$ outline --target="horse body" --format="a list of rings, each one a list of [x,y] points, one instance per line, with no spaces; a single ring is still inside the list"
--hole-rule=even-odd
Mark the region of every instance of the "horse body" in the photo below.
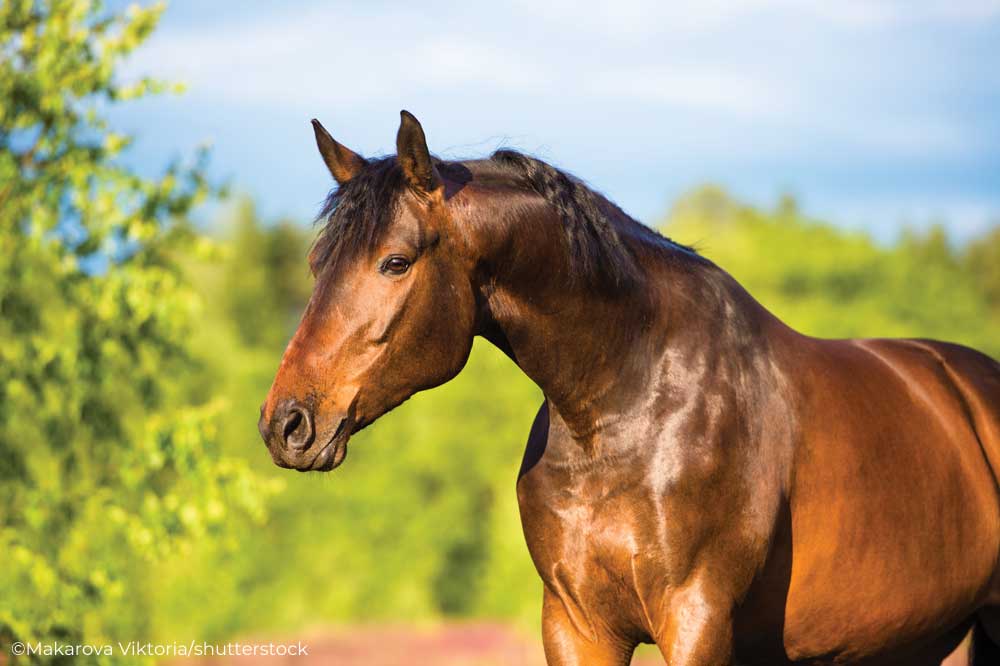
[[[276,464],[327,471],[343,462],[349,436],[415,392],[445,382],[461,370],[475,334],[492,341],[541,387],[546,397],[531,430],[516,488],[528,547],[544,586],[543,638],[550,664],[625,664],[638,642],[655,642],[671,666],[745,664],[939,664],[979,618],[993,624],[1000,613],[1000,365],[980,353],[954,345],[918,340],[818,340],[797,333],[772,316],[719,267],[634,221],[601,197],[546,164],[508,153],[490,161],[447,164],[431,159],[417,120],[403,113],[397,160],[370,165],[315,127],[321,153],[344,192],[312,257],[317,286],[261,412],[260,428]]]
[[[820,340],[799,335],[776,320],[716,268],[695,264],[658,280],[668,286],[662,320],[683,323],[648,333],[663,347],[644,392],[659,399],[638,402],[636,412],[617,416],[581,457],[579,441],[551,404],[542,405],[528,444],[518,490],[526,537],[545,588],[551,662],[596,661],[588,645],[608,646],[607,663],[627,662],[635,641],[656,641],[669,663],[723,663],[730,623],[737,627],[733,648],[746,663],[825,662],[913,663],[915,644],[926,663],[939,663],[958,642],[977,608],[997,601],[996,571],[1000,549],[1000,503],[991,460],[997,461],[1000,406],[1000,365],[979,353],[955,345],[909,340]],[[699,283],[682,300],[684,278]],[[705,622],[705,632],[693,631],[691,620]],[[703,650],[701,660],[676,659]],[[514,349],[516,358],[530,357],[530,351]],[[641,340],[632,345],[648,354]]]
[[[986,357],[955,345],[910,340],[825,341],[808,344],[810,364],[797,366],[810,370],[800,381],[801,395],[808,396],[802,410],[804,435],[796,452],[791,498],[793,563],[787,601],[786,646],[792,656],[838,654],[852,658],[875,654],[889,646],[908,646],[963,622],[981,605],[995,595],[1000,548],[1000,519],[995,468],[991,468],[987,450],[997,451],[996,433],[1000,412],[973,411],[971,405],[988,396],[962,387],[966,382],[992,381],[991,404],[1000,406],[1000,366]]]

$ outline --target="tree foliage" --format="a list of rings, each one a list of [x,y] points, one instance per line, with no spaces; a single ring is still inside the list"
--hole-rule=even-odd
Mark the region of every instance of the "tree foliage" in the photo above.
[[[981,237],[973,240],[965,250],[963,258],[964,262],[995,317],[1000,317],[1000,223]]]
[[[891,245],[879,245],[863,232],[846,231],[802,215],[788,198],[771,212],[737,202],[718,187],[707,186],[689,194],[678,201],[664,225],[665,232],[685,242],[692,242],[745,286],[751,294],[789,324],[809,334],[825,337],[927,337],[963,343],[995,355],[1000,354],[1000,308],[990,306],[990,294],[1000,293],[1000,276],[989,259],[998,253],[997,232],[973,241],[967,249],[957,248],[940,226],[933,225],[925,231],[904,230],[899,239]]]
[[[152,563],[184,551],[193,541],[210,535],[223,540],[237,517],[261,515],[261,495],[242,461],[218,456],[216,404],[192,404],[179,378],[194,368],[187,341],[199,318],[199,301],[174,258],[205,247],[181,217],[209,191],[200,164],[170,167],[157,179],[141,178],[116,159],[130,139],[108,128],[99,111],[107,106],[164,89],[150,79],[127,84],[116,78],[116,66],[154,29],[161,7],[132,8],[123,14],[107,13],[91,2],[76,0],[7,0],[0,7],[0,300],[0,648],[12,641],[82,643],[140,640],[149,632],[145,575]]]

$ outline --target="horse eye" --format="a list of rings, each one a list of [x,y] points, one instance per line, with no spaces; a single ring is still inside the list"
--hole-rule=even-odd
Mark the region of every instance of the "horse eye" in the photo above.
[[[410,261],[403,256],[395,255],[386,259],[383,263],[381,267],[382,272],[394,275],[400,275],[406,272],[410,266]]]

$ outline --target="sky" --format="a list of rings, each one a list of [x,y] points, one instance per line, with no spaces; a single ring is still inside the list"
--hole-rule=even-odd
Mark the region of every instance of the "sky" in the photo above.
[[[784,192],[794,195],[808,214],[889,240],[903,227],[942,221],[957,240],[970,238],[1000,220],[1000,0],[680,0],[619,0],[603,3],[538,0],[448,3],[227,1],[172,0],[152,38],[126,63],[125,79],[148,74],[187,84],[187,93],[126,104],[112,111],[113,122],[138,136],[128,161],[150,172],[206,143],[212,145],[211,174],[254,199],[264,217],[312,221],[332,183],[316,151],[309,120],[318,117],[337,140],[366,156],[392,153],[401,108],[421,119],[432,151],[444,158],[481,157],[502,146],[528,151],[576,174],[642,221],[657,224],[677,197],[701,183],[717,183],[751,204],[772,206]]]

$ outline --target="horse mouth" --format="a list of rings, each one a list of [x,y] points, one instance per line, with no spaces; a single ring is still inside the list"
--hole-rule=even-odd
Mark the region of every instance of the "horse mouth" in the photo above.
[[[347,418],[341,421],[333,435],[307,466],[297,469],[301,472],[313,471],[328,472],[341,465],[346,457],[348,440],[350,436],[350,430],[347,426]]]

